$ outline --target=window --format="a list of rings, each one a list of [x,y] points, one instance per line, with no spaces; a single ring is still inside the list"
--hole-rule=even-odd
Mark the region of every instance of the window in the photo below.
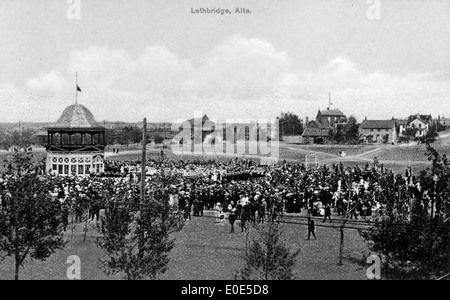
[[[68,175],[69,173],[69,165],[64,165],[64,174]]]
[[[58,165],[57,164],[53,164],[52,166],[52,170],[57,171],[58,167]]]
[[[82,143],[82,135],[79,133],[74,133],[76,134],[72,135],[71,140],[72,144],[75,145],[81,145]]]
[[[370,131],[373,132],[374,130],[375,129],[371,128]]]
[[[76,168],[77,169],[76,166],[77,165],[71,165],[71,174],[76,174],[76,170],[77,172]]]
[[[63,174],[63,165],[59,164],[61,165],[58,165],[58,174]]]
[[[53,133],[52,144],[56,145],[54,144],[60,144],[61,142],[60,137],[61,139],[60,134],[56,133],[54,135]]]
[[[85,174],[89,174],[90,172],[90,167],[92,166],[88,165],[85,165]]]
[[[78,174],[83,174],[84,172],[83,173],[84,170],[83,165],[78,165]]]

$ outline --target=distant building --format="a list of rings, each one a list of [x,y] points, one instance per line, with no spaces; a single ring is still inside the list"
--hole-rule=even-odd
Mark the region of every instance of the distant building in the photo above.
[[[438,121],[441,125],[445,127],[445,129],[446,129],[450,128],[450,118],[442,117],[441,116],[438,120]]]
[[[347,123],[347,118],[343,112],[338,109],[328,109],[321,111],[319,109],[317,116],[316,115],[316,120],[320,120],[323,124],[327,122],[331,128],[336,128],[343,125]]]
[[[306,127],[302,135],[305,140],[310,141],[315,143],[320,142],[324,140],[329,137],[333,131],[347,124],[347,118],[343,112],[337,109],[327,109],[322,111],[319,110],[315,120],[307,122]]]
[[[363,141],[367,143],[384,143],[384,137],[388,134],[387,143],[395,143],[397,140],[396,120],[369,120],[365,119],[359,126],[359,132],[362,137]]]
[[[269,138],[272,140],[279,140],[279,135],[278,133],[280,129],[276,123],[260,123],[256,120],[238,121],[229,123],[211,119],[206,114],[201,118],[193,118],[180,123],[178,127],[178,134],[188,129],[190,130],[191,141],[195,144],[204,142],[211,143],[216,143],[229,142],[234,143],[238,141],[255,141],[260,138],[262,139]],[[182,143],[181,135],[172,141],[175,142]],[[183,127],[187,125],[187,129]]]
[[[416,137],[421,137],[425,136],[428,132],[428,131],[431,126],[433,121],[431,115],[425,115],[415,114],[417,115],[412,115],[408,117],[406,127],[406,129],[417,129]]]

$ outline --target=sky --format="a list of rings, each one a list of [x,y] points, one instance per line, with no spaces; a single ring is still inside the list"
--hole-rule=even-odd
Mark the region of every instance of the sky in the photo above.
[[[287,111],[312,119],[319,109],[326,109],[330,93],[332,106],[360,120],[365,118],[376,119],[404,118],[415,113],[450,116],[450,1],[444,0],[227,0],[45,0],[1,0],[0,8],[0,122],[37,121],[45,122],[56,121],[66,106],[75,103],[76,94],[75,73],[82,92],[78,94],[78,102],[91,110],[97,120],[137,122],[146,117],[149,122],[168,122],[193,117],[195,113],[205,113],[211,118],[240,120],[273,118]],[[201,8],[230,9],[231,14],[209,13],[194,13]],[[235,13],[236,8],[245,8],[251,12],[244,14]]]

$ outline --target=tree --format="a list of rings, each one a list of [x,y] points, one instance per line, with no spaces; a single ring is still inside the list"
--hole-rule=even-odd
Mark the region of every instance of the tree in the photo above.
[[[355,144],[359,143],[360,138],[359,131],[359,125],[357,124],[357,120],[354,116],[350,116],[347,123],[345,124],[339,124],[335,129],[331,131],[330,136],[331,140],[339,144]]]
[[[396,278],[406,278],[427,279],[450,272],[450,220],[450,167],[445,155],[441,156],[431,145],[427,143],[427,155],[432,164],[430,168],[420,174],[421,191],[415,192],[405,185],[398,185],[393,188],[386,185],[382,186],[382,192],[379,200],[386,204],[386,209],[380,216],[375,219],[375,225],[367,231],[361,231],[361,235],[369,245],[370,250],[379,254],[383,260],[383,269],[389,272],[390,276]]]
[[[6,134],[8,133],[4,131],[0,131],[0,147],[6,150],[7,150],[12,146],[11,143],[11,139],[9,134]]]
[[[34,135],[35,133],[35,131],[31,129],[23,129],[20,135],[19,146],[25,148],[27,148],[34,144],[38,142],[36,136]]]
[[[154,140],[156,144],[160,144],[164,142],[164,139],[161,135],[157,134],[154,136]]]
[[[343,144],[346,143],[346,134],[344,129],[338,128],[337,129],[332,131],[331,135],[331,139],[335,142],[339,144]]]
[[[184,223],[181,211],[169,204],[169,193],[168,184],[174,182],[175,178],[163,174],[159,182],[151,181],[157,186],[147,192],[143,203],[138,202],[135,198],[130,198],[128,191],[123,191],[123,195],[115,195],[119,202],[109,200],[106,205],[105,216],[101,218],[98,228],[102,236],[96,241],[96,245],[105,252],[105,256],[100,261],[101,267],[107,275],[123,274],[125,279],[132,280],[147,278],[154,279],[158,274],[166,271],[169,260],[168,254],[174,246],[174,241],[170,238],[170,234],[181,229]]]
[[[439,135],[437,130],[436,125],[434,125],[430,127],[426,135],[420,138],[420,141],[424,143],[430,144],[434,143]]]
[[[141,142],[142,137],[142,133],[140,129],[136,126],[124,126],[124,127],[116,129],[114,129],[114,137],[116,138],[113,140],[121,145],[126,145],[128,148],[129,144],[136,144]]]
[[[34,134],[36,132],[31,129],[24,129],[21,131],[16,130],[12,132],[0,132],[0,146],[6,150],[7,150],[12,146],[16,146],[22,148],[27,148],[34,144],[38,144],[39,142],[38,138]]]
[[[437,132],[445,131],[446,130],[446,126],[444,125],[439,121],[437,121],[437,126],[436,124],[437,128]]]
[[[105,134],[106,145],[112,145],[118,142],[117,141],[118,130],[117,130],[113,128],[107,128]]]
[[[130,141],[137,144],[141,143],[142,137],[142,133],[141,129],[136,126],[131,127],[130,125],[129,133],[130,137]]]
[[[279,120],[279,125],[281,130],[280,133],[280,137],[284,136],[285,135],[301,135],[303,132],[303,126],[302,122],[299,117],[299,116],[291,112],[283,113],[282,111],[280,119]]]
[[[414,127],[409,127],[404,130],[403,133],[404,136],[407,137],[408,141],[416,139],[416,135],[418,131],[418,128]]]
[[[245,266],[240,270],[235,273],[235,278],[242,280],[290,280],[295,279],[294,270],[296,259],[300,252],[300,249],[296,251],[291,252],[282,239],[282,229],[279,222],[271,222],[260,225],[256,228],[257,236],[251,240],[250,245],[246,251],[244,256]]]
[[[352,114],[348,119],[347,124],[345,128],[345,135],[346,143],[353,144],[354,144],[358,143],[360,139],[359,132],[359,125],[358,125],[356,117],[355,118]]]
[[[63,248],[66,243],[63,238],[62,225],[62,212],[60,202],[49,195],[50,187],[48,181],[37,176],[34,171],[34,167],[31,153],[15,153],[10,161],[5,161],[8,165],[6,174],[10,176],[6,182],[5,189],[5,193],[2,197],[0,211],[0,251],[4,252],[6,257],[10,256],[14,258],[15,264],[15,279],[18,280],[20,268],[24,265],[28,258],[39,260],[45,260],[57,250]]]

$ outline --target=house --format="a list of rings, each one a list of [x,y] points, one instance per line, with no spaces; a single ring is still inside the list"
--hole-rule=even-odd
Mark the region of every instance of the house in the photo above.
[[[367,143],[383,143],[386,135],[387,135],[387,143],[395,143],[397,140],[396,120],[369,120],[365,119],[359,126],[359,133],[362,137],[363,140]]]
[[[311,141],[317,143],[322,141],[331,136],[332,131],[342,127],[347,124],[347,118],[343,112],[337,109],[328,109],[321,111],[320,109],[318,112],[315,120],[307,122],[306,127],[302,135],[305,141]]]
[[[327,110],[319,111],[316,117],[316,120],[324,121],[326,120],[331,128],[336,128],[347,123],[347,118],[343,113],[343,112],[338,109],[330,109],[328,108]]]
[[[443,117],[439,117],[438,121],[441,125],[445,127],[445,129],[449,129],[450,127],[450,118]]]
[[[428,131],[432,124],[432,119],[431,115],[425,115],[415,114],[417,115],[412,115],[408,117],[407,122],[406,129],[416,129],[417,131],[415,135],[417,137],[421,137],[425,136],[428,132]]]
[[[406,119],[397,119],[393,117],[392,120],[395,121],[396,127],[396,131],[397,137],[405,136],[404,135],[404,133],[406,129],[407,121]]]
[[[328,137],[330,136],[332,129],[329,125],[329,123],[325,120],[315,120],[308,122],[307,126],[304,131],[302,135],[304,141],[311,141],[315,143],[319,143],[324,140]]]

